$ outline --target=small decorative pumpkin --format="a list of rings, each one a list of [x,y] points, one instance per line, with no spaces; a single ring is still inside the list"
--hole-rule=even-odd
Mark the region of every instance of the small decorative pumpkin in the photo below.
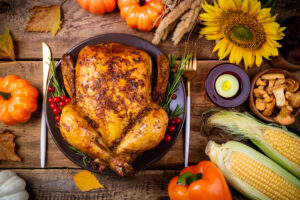
[[[37,108],[37,101],[38,93],[37,89],[32,86],[28,80],[22,79],[18,76],[14,75],[10,75],[5,77],[0,77],[0,121],[8,125],[13,125],[21,122],[23,123],[29,120],[32,114]],[[7,99],[3,98],[5,95]]]
[[[26,184],[25,181],[18,176],[13,172],[9,170],[5,170],[0,172],[0,199],[11,200],[27,200],[29,199],[29,195],[25,189]]]
[[[116,1],[118,0],[76,0],[81,7],[85,10],[94,14],[96,14],[101,15],[105,13],[114,11],[114,10],[116,6]]]
[[[134,29],[138,29],[142,31],[151,31],[153,28],[158,26],[160,21],[160,18],[162,14],[165,9],[165,5],[160,1],[162,0],[118,0],[118,6],[120,10],[121,16],[127,23],[130,27]]]

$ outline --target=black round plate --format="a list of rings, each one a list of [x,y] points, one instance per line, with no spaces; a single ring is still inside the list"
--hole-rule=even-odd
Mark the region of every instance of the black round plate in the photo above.
[[[88,45],[96,45],[102,43],[111,42],[115,42],[129,46],[132,46],[143,50],[149,54],[153,62],[153,67],[156,68],[156,58],[158,54],[165,54],[155,46],[149,42],[137,37],[125,34],[109,34],[99,35],[88,39],[78,44],[72,48],[67,52],[71,55],[75,64],[79,53],[82,48]],[[84,168],[93,172],[100,172],[93,169],[90,164],[84,165],[82,161],[82,156],[76,154],[76,152],[70,149],[70,145],[62,137],[59,129],[56,125],[55,116],[52,111],[49,105],[48,101],[46,101],[45,107],[47,124],[53,139],[56,144],[63,153],[67,157],[76,164]],[[140,155],[132,164],[135,170],[136,171],[147,168],[163,157],[170,149],[174,143],[178,136],[183,126],[183,122],[185,118],[185,113],[180,116],[183,119],[181,124],[176,126],[176,131],[172,135],[172,141],[168,142],[162,141],[158,146],[151,150],[145,152]],[[185,102],[186,96],[184,87],[182,79],[180,85],[176,92],[177,98],[171,102],[170,107],[172,111],[176,106],[178,104],[185,109]],[[61,72],[60,61],[56,66],[58,75],[63,86]],[[113,174],[112,170],[106,170],[101,173],[108,174]],[[51,96],[47,89],[46,96],[47,100]],[[50,81],[48,82],[47,88],[49,87]]]

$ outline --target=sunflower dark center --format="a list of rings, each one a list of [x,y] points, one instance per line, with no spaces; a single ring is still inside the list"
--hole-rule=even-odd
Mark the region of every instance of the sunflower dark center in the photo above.
[[[253,34],[250,29],[242,25],[237,25],[239,26],[235,26],[232,28],[232,32],[233,34],[236,38],[236,39],[244,41],[249,41],[253,39]]]
[[[266,35],[262,24],[257,21],[256,17],[240,11],[230,11],[230,10],[223,14],[223,19],[222,24],[224,24],[224,33],[226,38],[232,43],[237,46],[249,49],[257,49],[261,47],[262,45],[266,40]]]

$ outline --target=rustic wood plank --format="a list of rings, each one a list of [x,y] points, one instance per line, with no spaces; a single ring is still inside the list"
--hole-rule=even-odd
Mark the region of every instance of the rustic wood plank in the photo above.
[[[42,59],[42,54],[41,43],[45,42],[50,46],[55,58],[59,58],[72,47],[82,41],[94,36],[107,33],[124,33],[134,35],[142,38],[151,41],[155,31],[148,32],[144,32],[131,29],[127,26],[126,22],[121,18],[118,9],[112,13],[99,16],[89,13],[80,8],[77,2],[69,0],[63,4],[62,9],[64,18],[62,28],[55,37],[49,33],[25,32],[27,22],[28,22],[32,14],[27,11],[35,6],[60,4],[63,0],[42,0],[44,1],[32,0],[21,1],[15,0],[7,0],[11,7],[7,12],[0,14],[0,34],[7,26],[11,31],[12,35],[16,45],[17,53],[16,55],[17,59]],[[204,38],[197,41],[197,45],[199,46],[198,57],[205,59],[213,59],[217,58],[216,55],[211,53],[214,45],[214,41],[208,41]],[[162,43],[158,46],[164,52],[175,55],[180,56],[184,50],[183,45],[174,46],[170,39]],[[198,34],[201,26],[197,26],[195,29],[191,39],[195,40],[199,37]]]
[[[66,1],[62,7],[64,17],[62,28],[55,37],[49,33],[25,32],[26,25],[32,15],[33,14],[27,11],[35,6],[58,5],[64,0],[44,0],[40,1],[36,0],[26,0],[22,1],[16,0],[6,0],[10,5],[10,9],[6,12],[0,14],[0,33],[4,31],[4,28],[10,28],[16,47],[16,55],[17,59],[42,59],[41,43],[46,42],[51,48],[55,58],[59,58],[72,47],[82,41],[94,36],[107,33],[125,33],[137,36],[145,39],[151,41],[153,37],[154,31],[148,32],[143,32],[130,29],[124,20],[120,16],[118,9],[111,13],[100,16],[89,13],[80,8],[80,7],[75,1],[71,0]],[[198,59],[217,59],[216,53],[212,53],[213,46],[215,45],[215,41],[208,41],[204,38],[198,39],[198,35],[200,28],[197,24],[190,39],[194,41],[197,40],[198,50]],[[276,12],[279,13],[279,22],[291,16],[300,15],[297,11],[300,7],[296,0],[289,1],[289,4],[284,0],[276,1],[277,5]],[[181,56],[184,51],[183,43],[181,43],[175,47],[169,38],[167,41],[161,43],[158,47],[165,52],[174,55]],[[187,37],[182,40],[186,41]]]
[[[53,169],[43,170],[39,169],[33,170],[23,169],[13,170],[20,176],[26,180],[27,184],[27,190],[29,191],[31,199],[63,200],[96,199],[108,200],[117,199],[130,200],[134,199],[153,200],[169,200],[167,191],[168,183],[172,177],[176,176],[180,172],[176,170],[149,170],[141,171],[130,177],[107,176],[103,175],[96,175],[97,179],[104,185],[105,189],[99,189],[88,192],[81,192],[75,185],[73,181],[73,176],[81,170],[75,169]],[[233,196],[233,200],[245,200],[247,199],[235,190],[231,188],[231,191]]]
[[[0,162],[0,168],[40,168],[40,130],[41,110],[42,96],[41,98],[42,90],[43,79],[42,72],[42,62],[39,61],[37,62],[24,61],[17,64],[14,62],[6,62],[0,63],[0,77],[2,77],[10,74],[14,74],[18,75],[23,78],[29,80],[38,90],[40,95],[38,100],[39,104],[39,108],[32,116],[29,122],[23,124],[19,124],[12,126],[8,126],[0,122],[0,130],[6,129],[10,130],[17,136],[16,140],[17,146],[17,152],[23,160],[23,163],[9,162]],[[49,133],[48,132],[47,161],[47,167],[78,167],[70,161],[62,154],[53,141]]]
[[[215,106],[208,98],[205,93],[204,86],[204,81],[210,69],[217,65],[227,61],[199,61],[198,64],[199,69],[196,76],[193,80],[191,86],[191,98],[192,106],[191,131],[190,162],[195,163],[203,159],[208,159],[204,153],[205,146],[208,140],[212,139],[224,142],[226,138],[220,139],[220,136],[208,136],[204,134],[201,123],[202,119],[201,116],[202,112]],[[11,126],[7,126],[0,122],[0,130],[4,129],[8,129],[17,135],[16,144],[17,142],[17,151],[23,159],[23,163],[7,162],[1,162],[0,168],[40,168],[40,114],[41,110],[40,109],[33,114],[32,118],[28,123]],[[41,95],[42,89],[42,63],[39,61],[24,61],[19,63],[19,65],[13,62],[8,62],[0,63],[0,77],[10,74],[16,74],[30,81],[38,89]],[[178,138],[173,147],[162,159],[152,166],[152,168],[180,168],[183,166],[184,158],[183,152],[184,134],[181,134]],[[73,168],[77,168],[78,166],[74,164],[63,155],[54,143],[49,133],[48,135],[47,162],[46,167],[51,168],[64,167]],[[267,63],[261,68],[254,68],[247,71],[250,75],[269,66]],[[41,107],[41,96],[39,99],[39,107]]]

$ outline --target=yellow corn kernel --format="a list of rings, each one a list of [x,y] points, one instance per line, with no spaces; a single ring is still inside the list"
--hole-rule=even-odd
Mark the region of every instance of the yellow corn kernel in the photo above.
[[[263,132],[263,137],[266,142],[279,153],[297,166],[300,167],[300,153],[299,155],[300,149],[300,140],[292,136],[280,131],[272,129],[265,129]]]
[[[240,152],[231,152],[230,159],[228,165],[229,170],[242,180],[271,199],[281,200],[300,199],[300,190],[270,169],[264,165],[248,156]]]

